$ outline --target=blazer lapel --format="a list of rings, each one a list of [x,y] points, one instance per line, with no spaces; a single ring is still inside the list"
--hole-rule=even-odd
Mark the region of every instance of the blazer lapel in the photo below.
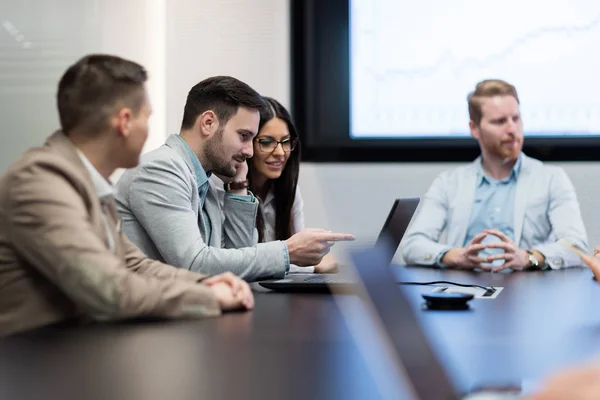
[[[190,156],[186,147],[179,135],[172,134],[167,138],[166,142],[166,146],[171,148],[180,155],[186,164],[193,176],[196,176],[195,171],[194,164]]]
[[[205,240],[206,243],[209,244],[208,229],[207,223],[208,225],[209,221],[206,220],[201,201],[199,199],[198,206],[198,224],[199,226],[202,231],[202,235]]]
[[[527,158],[523,153],[522,160],[521,170],[518,177],[515,195],[514,216],[514,240],[515,244],[519,245],[521,239],[525,213],[530,193],[531,186],[532,188],[534,175],[533,175]]]
[[[460,181],[455,200],[453,206],[451,226],[455,229],[449,229],[448,243],[457,246],[462,247],[465,240],[473,206],[478,167],[481,158],[477,158],[465,172],[464,178]]]
[[[195,181],[196,179],[196,172],[193,159],[192,159],[186,146],[178,135],[172,134],[166,139],[166,146],[171,148],[182,157]],[[198,215],[198,225],[201,230],[203,238],[205,238],[205,242],[209,245],[208,228],[207,224],[211,221],[207,221],[203,212],[203,204],[200,197],[199,191],[196,185],[194,185],[198,201],[198,207],[197,211]],[[213,217],[209,214],[209,210],[207,208],[207,213],[212,221]],[[214,233],[211,224],[211,237]],[[210,194],[210,189],[208,193]]]
[[[215,188],[209,186],[209,188],[205,202],[206,214],[210,220],[211,226],[211,232],[210,245],[220,245],[221,239],[221,235],[220,233],[222,226],[221,218],[222,214],[220,207],[218,206],[219,202],[219,198],[215,198],[218,194]],[[209,181],[209,185],[213,183]],[[207,239],[207,243],[209,242]]]

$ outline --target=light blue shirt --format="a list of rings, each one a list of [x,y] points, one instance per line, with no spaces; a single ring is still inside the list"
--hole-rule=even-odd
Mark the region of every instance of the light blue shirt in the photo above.
[[[500,204],[502,217],[494,221],[509,221],[512,213],[512,223],[504,222],[503,225],[512,228],[515,245],[522,249],[535,249],[546,257],[546,266],[553,269],[558,269],[582,266],[582,262],[578,255],[559,242],[565,240],[582,248],[587,248],[587,237],[574,187],[563,168],[546,164],[522,154],[512,179],[517,181],[514,190],[514,196],[509,189],[505,198],[514,199]],[[463,247],[472,221],[484,220],[480,227],[487,227],[493,224],[480,217],[484,202],[474,205],[475,192],[480,190],[482,175],[477,174],[481,169],[481,157],[471,163],[441,173],[434,181],[422,199],[419,209],[407,231],[401,244],[404,261],[408,264],[436,266],[444,266],[440,262],[441,257],[450,249]],[[477,234],[480,228],[471,230],[470,236]],[[506,189],[515,183],[511,182]],[[477,196],[483,200],[483,196]]]
[[[514,166],[509,176],[501,180],[494,179],[486,175],[481,163],[477,172],[476,181],[476,185],[469,223],[463,247],[466,247],[473,238],[486,229],[497,229],[514,241],[514,219],[515,197],[517,182],[521,167],[521,155]],[[504,252],[504,249],[486,249],[479,253],[480,258]],[[499,242],[500,239],[492,235],[488,235],[481,243],[485,243]],[[498,260],[492,265],[501,265],[504,261]]]
[[[206,243],[209,243],[212,231],[210,220],[206,211],[204,205],[209,188],[209,179],[212,174],[210,172],[206,172],[199,161],[197,156],[181,136],[177,135],[177,136],[184,145],[192,161],[193,166],[200,198],[200,203],[203,215],[206,222],[205,226],[207,233]],[[254,196],[250,191],[248,195],[239,195],[226,193],[225,195],[235,200],[247,202],[254,202]]]

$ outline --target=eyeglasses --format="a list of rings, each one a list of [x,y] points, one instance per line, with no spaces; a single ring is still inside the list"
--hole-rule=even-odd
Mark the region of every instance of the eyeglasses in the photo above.
[[[285,139],[281,141],[277,141],[272,138],[266,137],[262,137],[258,138],[254,138],[259,145],[259,149],[263,152],[268,153],[274,152],[279,144],[281,144],[282,149],[285,153],[289,153],[294,150],[297,144],[297,140],[292,138]]]

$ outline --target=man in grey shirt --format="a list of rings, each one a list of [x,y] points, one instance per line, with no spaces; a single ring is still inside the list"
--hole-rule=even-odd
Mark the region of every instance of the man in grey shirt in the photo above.
[[[253,156],[253,141],[258,131],[260,108],[265,106],[262,97],[248,85],[232,77],[219,76],[206,79],[193,87],[188,94],[180,133],[169,137],[163,146],[143,156],[137,168],[126,171],[117,184],[116,202],[123,221],[123,228],[130,240],[149,256],[193,271],[213,274],[229,271],[249,281],[283,276],[291,264],[306,266],[318,264],[335,241],[355,239],[352,235],[332,233],[316,229],[305,229],[286,240],[257,244],[258,236],[255,226],[258,201],[248,190],[246,159]],[[209,178],[212,172],[226,178],[224,200],[220,202],[217,189]]]

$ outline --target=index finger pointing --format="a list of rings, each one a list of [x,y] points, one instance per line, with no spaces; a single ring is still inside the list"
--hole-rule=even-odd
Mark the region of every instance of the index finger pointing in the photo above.
[[[334,233],[327,232],[322,234],[321,239],[321,240],[330,242],[347,241],[353,241],[356,239],[354,234]]]

